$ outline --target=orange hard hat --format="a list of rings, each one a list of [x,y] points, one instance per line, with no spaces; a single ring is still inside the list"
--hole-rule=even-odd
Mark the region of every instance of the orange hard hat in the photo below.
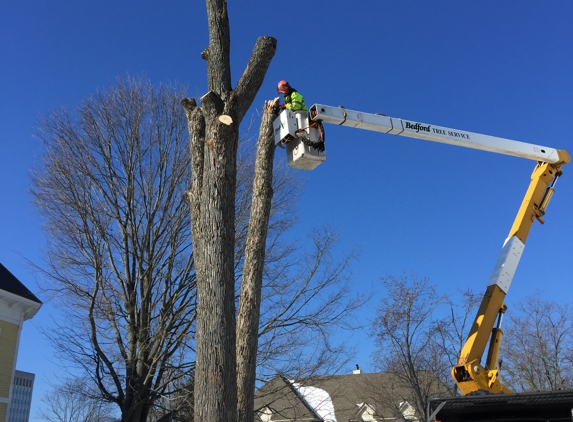
[[[290,86],[288,82],[284,80],[280,80],[282,81],[279,81],[277,88],[279,92],[283,94],[287,93]]]

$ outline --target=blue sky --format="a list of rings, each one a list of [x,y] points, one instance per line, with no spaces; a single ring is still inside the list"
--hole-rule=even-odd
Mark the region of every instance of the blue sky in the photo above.
[[[258,35],[270,35],[278,38],[278,49],[252,110],[254,116],[266,99],[274,98],[277,80],[286,79],[304,95],[306,102],[338,106],[533,143],[573,151],[573,80],[570,73],[573,68],[573,3],[568,0],[532,1],[364,1],[290,2],[242,0],[229,3],[232,37],[233,82],[239,79]],[[299,236],[321,222],[338,230],[345,248],[358,247],[363,253],[354,268],[356,290],[370,290],[384,274],[414,273],[428,278],[445,293],[467,288],[484,289],[535,166],[532,161],[410,139],[327,125],[327,161],[308,175],[297,213]],[[31,136],[39,116],[64,104],[72,106],[127,73],[146,76],[154,82],[175,81],[188,85],[188,96],[199,97],[206,92],[205,62],[198,56],[208,43],[204,1],[39,0],[1,3],[0,16],[0,261],[33,291],[40,282],[26,262],[41,263],[46,238],[28,196],[29,169],[40,164],[42,146]],[[507,301],[508,306],[540,289],[546,299],[569,302],[573,272],[573,164],[560,179],[543,227],[535,223]],[[34,319],[24,324],[17,368],[36,373],[35,409],[56,375],[62,373],[38,329],[49,325],[51,309],[48,302]],[[353,340],[364,347],[357,359],[362,369],[369,370],[370,341],[362,333]]]

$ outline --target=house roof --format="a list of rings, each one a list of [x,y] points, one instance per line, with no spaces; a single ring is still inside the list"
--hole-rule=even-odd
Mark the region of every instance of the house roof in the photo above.
[[[335,418],[336,422],[346,422],[357,420],[359,411],[364,411],[366,403],[370,409],[374,409],[378,418],[393,418],[398,416],[398,410],[403,402],[412,402],[410,390],[402,387],[403,383],[395,373],[366,373],[315,378],[293,381],[280,377],[276,377],[257,391],[255,402],[255,410],[269,408],[274,412],[271,421],[311,420],[318,421],[329,420],[328,411],[323,410],[329,406],[324,406],[322,411],[316,402],[316,398],[305,396],[305,391],[297,387],[301,385],[323,390],[327,393],[334,406]]]
[[[296,420],[300,419],[320,421],[318,416],[306,401],[302,400],[290,381],[282,377],[277,376],[257,391],[255,398],[255,410],[257,411],[268,407],[273,413],[272,421],[291,420]]]
[[[23,298],[31,300],[40,304],[43,303],[22,283],[9,271],[0,263],[0,289],[10,293],[14,294]]]

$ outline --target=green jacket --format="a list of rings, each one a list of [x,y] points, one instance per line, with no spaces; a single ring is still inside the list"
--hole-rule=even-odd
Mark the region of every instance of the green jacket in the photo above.
[[[284,100],[286,105],[286,108],[292,111],[304,110],[308,110],[307,106],[304,103],[303,97],[300,93],[295,90],[294,89],[291,93],[284,96]]]

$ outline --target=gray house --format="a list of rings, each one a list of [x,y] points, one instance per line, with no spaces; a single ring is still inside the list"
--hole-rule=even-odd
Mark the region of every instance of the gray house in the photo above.
[[[417,421],[410,390],[403,387],[403,381],[394,373],[362,373],[357,368],[352,375],[346,375],[293,380],[278,376],[258,390],[255,399],[256,420],[260,422],[286,422],[297,421],[344,422]]]

